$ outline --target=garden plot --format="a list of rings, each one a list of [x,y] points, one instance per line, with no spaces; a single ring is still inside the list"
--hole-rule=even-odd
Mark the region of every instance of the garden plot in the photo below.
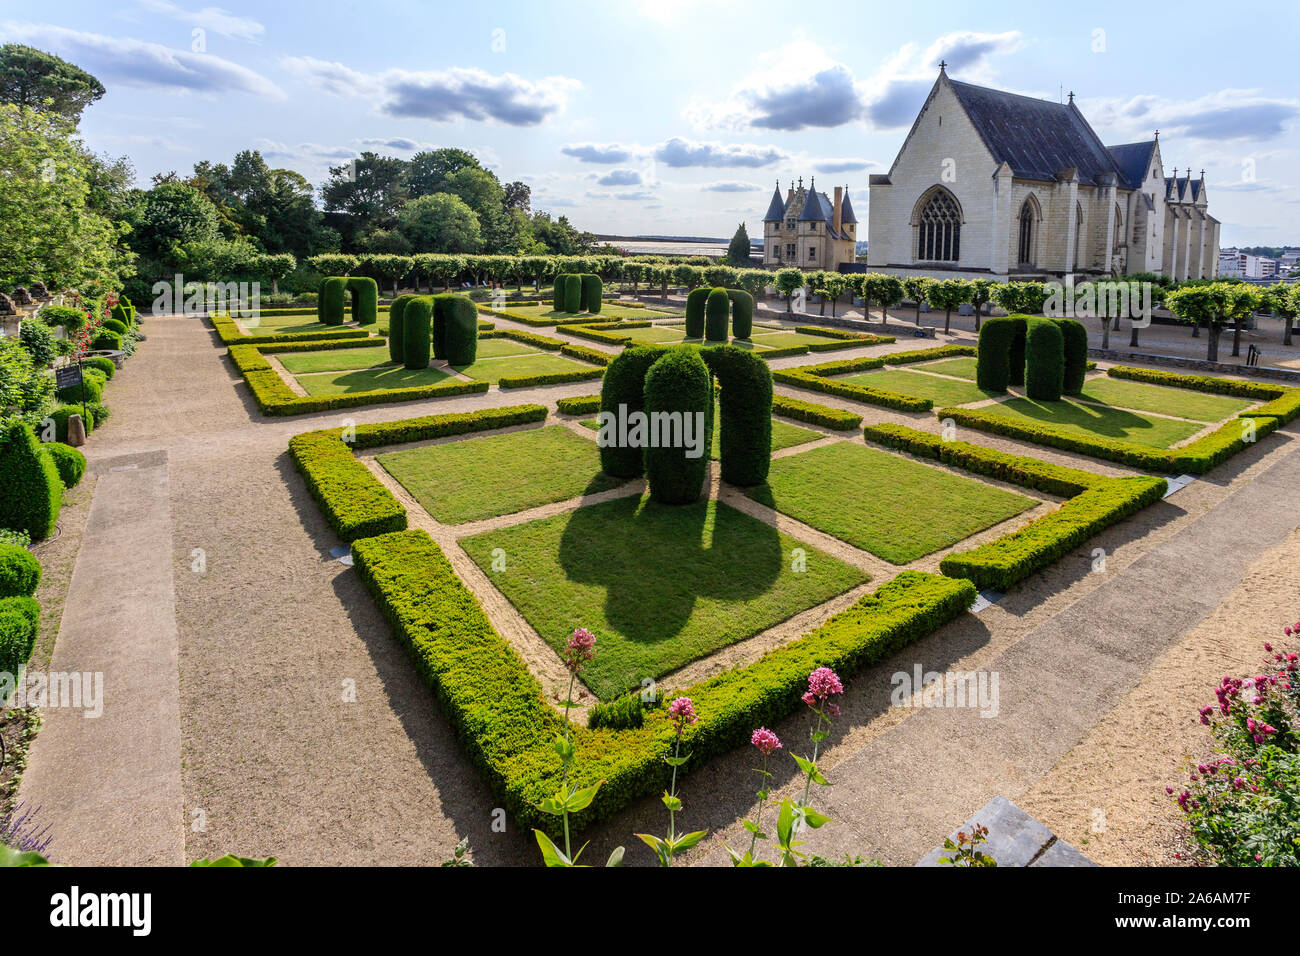
[[[771,449],[774,451],[803,444],[824,438],[823,433],[775,419],[772,423]],[[711,460],[720,460],[720,442],[721,430],[719,424],[720,411],[715,403],[711,448]],[[599,421],[596,417],[582,421],[580,424],[594,431],[599,430]]]
[[[773,460],[766,485],[747,491],[756,501],[892,563],[902,565],[949,546],[1039,505],[1036,499],[964,477],[884,451],[845,441],[819,447]]]
[[[971,381],[907,369],[887,369],[832,378],[831,380],[870,387],[915,397],[929,399],[936,405],[960,405],[996,397],[994,393],[982,391]]]
[[[593,452],[592,443],[562,425],[394,451],[377,456],[377,460],[438,522],[454,525],[507,514],[612,488],[624,483],[600,472],[598,457]]]
[[[660,505],[638,496],[610,500],[544,519],[482,533],[459,541],[462,548],[548,644],[560,652],[577,622],[594,632],[601,651],[583,672],[584,683],[601,699],[608,699],[766,629],[868,580],[867,573],[782,533],[766,523],[713,499],[684,506]],[[806,554],[806,570],[794,571],[789,555],[798,547]],[[505,554],[505,571],[492,572],[494,556]]]
[[[993,418],[1029,424],[1045,424],[1089,438],[1098,437],[1114,439],[1157,448],[1169,448],[1194,436],[1204,428],[1202,423],[1141,413],[1123,408],[1067,399],[1051,402],[1041,402],[1022,397],[1015,397],[979,409],[982,413]]]
[[[549,303],[544,302],[539,304],[519,305],[506,305],[503,309],[497,310],[547,324],[552,324],[586,318],[593,322],[620,320],[652,320],[680,316],[681,312],[622,306],[612,303],[604,303],[600,313],[580,313],[556,312]]]

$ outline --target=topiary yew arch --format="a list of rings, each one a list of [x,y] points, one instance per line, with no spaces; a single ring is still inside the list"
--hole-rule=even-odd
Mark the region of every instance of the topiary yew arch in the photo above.
[[[373,278],[355,277],[326,277],[319,287],[317,306],[318,319],[321,323],[333,326],[342,325],[345,318],[345,309],[350,294],[351,317],[359,325],[369,325],[377,322],[378,306],[378,286]]]
[[[1042,401],[1058,401],[1063,391],[1069,393],[1081,390],[1086,363],[1086,330],[1081,341],[1077,335],[1083,328],[1068,327],[1060,321],[1046,318],[1011,315],[987,319],[980,330],[976,374],[978,387],[989,392],[1005,392],[1009,385],[1025,385],[1027,398]]]
[[[477,307],[469,297],[456,294],[409,296],[400,309],[401,337],[401,359],[408,369],[424,368],[429,364],[431,346],[433,358],[446,360],[452,366],[462,366],[474,363],[477,350]],[[394,347],[390,338],[390,357]],[[390,324],[390,337],[393,330]]]
[[[616,415],[647,411],[645,383],[651,368],[668,354],[685,350],[698,352],[711,376],[719,385],[721,478],[731,484],[744,487],[761,484],[767,479],[771,454],[772,375],[767,363],[748,350],[728,344],[708,347],[645,345],[628,347],[608,364],[601,391],[601,412]],[[645,448],[611,445],[600,447],[602,471],[614,477],[633,478],[646,474]]]

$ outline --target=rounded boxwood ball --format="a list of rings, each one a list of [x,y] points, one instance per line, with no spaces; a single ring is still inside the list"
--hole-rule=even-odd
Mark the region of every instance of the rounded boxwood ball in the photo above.
[[[83,477],[87,465],[85,457],[80,451],[66,444],[58,442],[49,442],[42,445],[43,450],[52,457],[63,486],[68,489],[75,487]]]
[[[32,596],[40,583],[42,570],[40,563],[26,548],[10,544],[0,544],[0,599],[15,596]]]

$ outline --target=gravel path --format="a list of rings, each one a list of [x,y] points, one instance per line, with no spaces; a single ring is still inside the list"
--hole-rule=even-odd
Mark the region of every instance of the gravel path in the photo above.
[[[181,764],[186,858],[226,853],[274,854],[289,864],[436,864],[449,855],[459,836],[469,836],[478,864],[532,864],[537,850],[512,823],[497,833],[494,801],[355,575],[329,555],[337,544],[286,455],[288,437],[310,429],[591,394],[591,382],[273,419],[261,416],[211,332],[193,318],[148,319],[149,340],[119,374],[108,394],[115,415],[86,448],[93,465],[124,454],[166,452],[179,665]],[[1148,661],[1214,609],[1209,596],[1236,587],[1246,566],[1281,540],[1285,514],[1239,495],[1272,466],[1282,463],[1260,492],[1280,501],[1277,481],[1300,469],[1292,428],[1265,439],[1203,480],[1098,537],[979,616],[967,615],[854,682],[823,761],[835,786],[835,824],[818,832],[814,849],[857,852],[908,864],[994,793],[1024,794],[1142,678]],[[945,712],[889,707],[890,674],[916,660],[928,669],[1001,667],[1005,710],[1008,684],[1065,666],[1013,649],[1027,638],[1065,624],[1063,613],[1109,625],[1113,634],[1141,638],[1142,655],[1079,643],[1068,631],[1045,645],[1070,651],[1068,672],[1038,691],[1067,701],[1082,677],[1102,681],[1087,717],[1049,724],[1001,749],[1004,720],[977,720],[962,729],[916,718]],[[737,841],[755,784],[750,754],[739,751],[700,767],[685,783],[686,823]],[[1181,557],[1176,576],[1154,579],[1128,571],[1154,550],[1225,506],[1222,533],[1236,538],[1226,557],[1214,537],[1170,545]],[[662,806],[646,799],[593,831],[592,855],[624,842],[630,864],[649,861],[630,832],[662,828]],[[1131,473],[1122,467],[980,434],[982,444],[1110,474]],[[900,421],[937,432],[934,416],[901,414],[792,390],[799,397],[852,408],[871,421]],[[775,728],[797,753],[807,722],[797,714]],[[1117,591],[1143,598],[1128,617],[1106,616]],[[1107,549],[1107,572],[1090,574],[1093,547]],[[1171,630],[1165,604],[1192,609]],[[691,859],[718,862],[716,844],[695,850]],[[789,791],[796,784],[783,766],[774,784]],[[1128,671],[1108,673],[1111,654],[1127,661]],[[1269,534],[1240,533],[1262,520]],[[204,569],[194,572],[195,548],[203,553]],[[893,735],[903,747],[875,745]],[[774,364],[807,364],[803,355]]]

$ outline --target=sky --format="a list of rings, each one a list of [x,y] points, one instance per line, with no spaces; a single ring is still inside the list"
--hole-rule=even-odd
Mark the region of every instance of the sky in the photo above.
[[[420,149],[453,145],[472,151],[503,180],[529,182],[534,206],[601,234],[729,237],[742,220],[756,237],[775,183],[802,176],[823,191],[847,185],[860,221],[869,217],[867,176],[888,170],[944,59],[953,78],[1059,101],[1069,91],[1106,144],[1147,140],[1158,128],[1167,173],[1205,170],[1210,212],[1222,221],[1222,246],[1300,243],[1300,113],[1295,66],[1300,4],[1254,7],[1249,17],[1219,4],[1098,3],[1065,9],[1044,3],[769,3],[762,0],[556,0],[524,3],[325,0],[203,6],[204,0],[63,0],[41,4],[0,0],[0,42],[21,42],[56,53],[99,77],[109,92],[83,114],[82,133],[92,150],[131,157],[141,186],[159,171],[189,172],[200,159],[228,163],[239,149],[258,148],[271,165],[295,169],[319,186],[334,166],[367,149],[407,159]]]

